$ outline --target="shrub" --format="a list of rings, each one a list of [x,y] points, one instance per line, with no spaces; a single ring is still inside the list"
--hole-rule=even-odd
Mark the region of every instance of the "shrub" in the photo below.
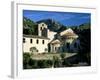
[[[46,61],[47,67],[52,67],[53,63],[53,60],[48,60]]]
[[[39,68],[43,68],[44,63],[43,62],[42,60],[38,60],[38,66]]]
[[[65,53],[61,53],[61,55],[60,55],[63,60],[66,56],[66,54]]]
[[[31,61],[30,62],[31,67],[32,65],[32,68],[38,68],[37,60],[33,60]]]
[[[47,60],[35,60],[31,58],[30,54],[26,54],[28,53],[24,54],[23,55],[23,68],[26,69],[31,69],[44,68],[49,68],[53,66],[54,67],[61,67],[62,65],[62,61],[59,57],[55,56],[54,55],[52,61],[51,59]]]
[[[53,56],[53,65],[56,69],[56,67],[61,67],[62,66],[62,62],[57,56]]]
[[[38,68],[47,68],[52,67],[53,61],[51,60],[38,60]]]
[[[62,63],[63,66],[66,67],[71,67],[73,65],[71,63],[66,60],[65,59]]]
[[[23,68],[26,69],[28,65],[30,58],[30,54],[26,53],[23,53]]]

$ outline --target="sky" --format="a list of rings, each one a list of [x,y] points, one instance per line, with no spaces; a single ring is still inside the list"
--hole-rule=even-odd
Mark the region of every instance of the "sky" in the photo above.
[[[45,11],[41,11],[27,10],[23,10],[23,16],[28,18],[35,22],[45,19],[52,19],[66,26],[77,26],[82,24],[91,22],[91,14],[89,13],[82,13],[68,12],[59,12]]]

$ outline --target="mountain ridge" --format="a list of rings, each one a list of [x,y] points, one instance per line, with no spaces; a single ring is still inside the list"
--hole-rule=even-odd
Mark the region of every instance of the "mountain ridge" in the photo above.
[[[77,30],[81,30],[90,28],[90,23],[86,23],[82,24],[79,26],[73,26],[75,27],[70,26],[66,26],[62,24],[61,23],[56,21],[57,20],[49,19],[45,19],[37,21],[36,22],[32,20],[25,17],[23,17],[23,34],[30,34],[34,35],[37,28],[38,24],[42,22],[48,25],[48,29],[51,31],[53,31],[59,33],[69,28],[70,28],[75,31],[76,31],[77,34]]]

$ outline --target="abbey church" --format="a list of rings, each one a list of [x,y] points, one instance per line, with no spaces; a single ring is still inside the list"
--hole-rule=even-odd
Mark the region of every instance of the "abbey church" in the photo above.
[[[78,39],[78,35],[74,33],[74,31],[70,28],[63,31],[59,33],[52,31],[51,32],[48,28],[48,25],[43,22],[40,23],[39,22],[36,30],[35,30],[37,34],[38,35],[23,35],[23,52],[31,52],[31,49],[34,48],[37,54],[38,53],[46,53],[44,52],[48,53],[49,52],[54,53],[69,52],[77,52],[79,47],[79,43],[80,43]]]

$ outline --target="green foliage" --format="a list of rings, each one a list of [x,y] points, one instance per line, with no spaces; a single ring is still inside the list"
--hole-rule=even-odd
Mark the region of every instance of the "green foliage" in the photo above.
[[[30,54],[28,53],[23,53],[23,67],[26,68],[28,67],[28,65],[30,58]]]
[[[62,61],[56,56],[53,56],[53,66],[54,68],[59,67],[63,66],[62,65]]]
[[[63,60],[66,56],[66,54],[65,53],[61,53],[61,55],[60,55]]]
[[[91,62],[91,52],[90,54],[91,50],[91,32],[90,28],[88,29],[84,29],[79,32],[79,36],[80,44],[81,47],[79,47],[78,54],[80,60],[78,61],[82,62],[85,62],[89,64],[90,66]],[[90,26],[88,25],[87,25],[85,26]],[[82,24],[81,26],[83,26]]]
[[[38,67],[41,68],[46,68],[46,61],[44,60],[39,60],[38,63]]]
[[[29,65],[33,68],[38,68],[38,63],[37,62],[39,61],[31,59],[30,58]]]
[[[60,32],[66,29],[66,27],[58,22],[54,21],[56,20],[49,19],[45,19],[37,22],[33,22],[33,21],[25,17],[23,17],[23,33],[26,34],[32,34],[37,35],[38,34],[37,29],[38,24],[42,22],[46,23],[48,25],[48,29],[55,32]]]
[[[23,56],[23,60],[27,62],[28,62],[30,58],[30,54],[28,53],[24,53]]]
[[[39,60],[37,61],[38,65],[37,67],[40,68],[48,68],[52,67],[53,61],[51,60]]]
[[[81,24],[79,27],[80,30],[89,29],[90,29],[90,23],[85,23],[87,24]]]
[[[65,67],[71,67],[72,65],[69,61],[65,60],[62,62],[62,65]]]
[[[36,60],[30,59],[29,64],[32,68],[47,68],[52,67],[53,62],[51,61],[53,60]]]
[[[23,17],[23,34],[30,35],[28,34],[33,35],[33,34],[36,35],[37,34],[36,30],[37,26],[37,24],[31,20],[25,17]]]
[[[25,54],[24,52],[23,57],[23,68],[26,69],[35,69],[44,68],[48,68],[55,67],[53,68],[64,67],[69,67],[73,66],[72,62],[71,64],[69,60],[66,60],[66,57],[65,59],[63,55],[63,59],[59,58],[61,57],[53,56],[53,59],[42,59],[40,60],[32,59],[30,55],[27,53]],[[89,57],[88,54],[87,57]],[[88,61],[89,61],[89,60],[88,59]]]
[[[23,68],[26,69],[31,69],[44,68],[48,68],[52,67],[53,63],[53,60],[36,60],[32,59],[29,53],[23,53]]]

